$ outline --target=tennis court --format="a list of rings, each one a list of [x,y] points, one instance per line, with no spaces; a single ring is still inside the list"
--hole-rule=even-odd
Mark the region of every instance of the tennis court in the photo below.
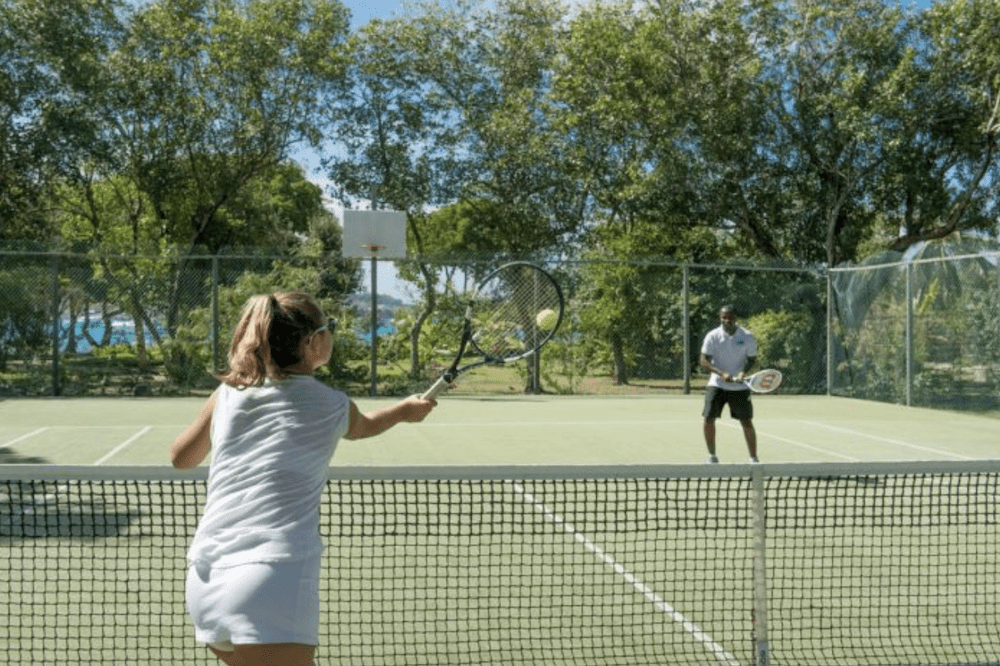
[[[1000,587],[996,506],[1000,488],[994,419],[836,398],[775,395],[754,397],[762,465],[747,465],[741,429],[726,417],[719,422],[719,453],[725,465],[704,465],[699,396],[623,398],[533,397],[478,400],[447,397],[425,423],[401,425],[378,439],[340,444],[321,521],[328,552],[323,584],[324,618],[318,664],[495,664],[533,666],[556,664],[796,664],[987,664],[1000,662],[996,633]],[[194,414],[201,400],[53,400],[0,402],[0,453],[6,463],[0,476],[0,576],[0,664],[213,663],[193,642],[183,610],[183,557],[203,501],[205,469],[185,473],[163,467],[169,442]],[[358,399],[363,410],[386,401]]]
[[[596,397],[534,397],[481,399],[446,397],[424,423],[399,426],[375,440],[340,443],[334,465],[442,465],[702,463],[707,458],[701,432],[701,394],[688,396]],[[997,457],[997,420],[974,415],[823,396],[758,395],[754,399],[760,456],[763,462],[963,460]],[[203,400],[190,398],[165,400],[84,398],[74,399],[8,400],[0,402],[0,461],[61,464],[152,465],[168,464],[168,444],[194,417]],[[726,415],[718,421],[718,452],[723,462],[747,462],[746,451],[738,424]],[[389,399],[358,398],[362,410],[389,403]]]

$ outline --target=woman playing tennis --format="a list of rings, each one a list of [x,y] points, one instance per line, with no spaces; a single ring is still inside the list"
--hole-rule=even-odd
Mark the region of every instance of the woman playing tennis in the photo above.
[[[212,453],[206,505],[188,554],[186,601],[197,639],[229,666],[312,666],[319,633],[319,575],[322,544],[319,532],[319,504],[327,479],[327,469],[339,438],[358,439],[376,435],[401,422],[420,422],[437,403],[414,396],[384,409],[362,414],[350,398],[313,378],[313,371],[330,361],[334,320],[327,321],[314,299],[303,291],[254,296],[248,302],[237,325],[229,352],[230,367],[191,425],[170,446],[173,466],[192,469]]]

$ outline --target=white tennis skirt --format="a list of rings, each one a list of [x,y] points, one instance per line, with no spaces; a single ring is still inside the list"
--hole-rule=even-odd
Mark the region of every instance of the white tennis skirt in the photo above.
[[[249,564],[217,568],[195,565],[189,567],[186,583],[187,610],[195,626],[196,640],[223,651],[231,651],[235,645],[286,643],[318,645],[319,621],[319,578],[320,560],[318,556],[304,561]]]

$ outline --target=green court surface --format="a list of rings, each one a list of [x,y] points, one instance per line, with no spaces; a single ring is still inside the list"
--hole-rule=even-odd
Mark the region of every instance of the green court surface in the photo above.
[[[537,397],[478,399],[445,396],[423,424],[402,424],[376,439],[340,442],[321,512],[321,532],[328,543],[321,581],[322,616],[318,664],[547,666],[678,665],[775,666],[996,664],[1000,658],[995,641],[1000,574],[997,556],[997,419],[822,396],[754,396],[761,465],[748,465],[741,427],[727,415],[718,422],[718,453],[725,465],[706,465],[699,395],[658,397]],[[92,399],[0,400],[0,463],[10,463],[0,484],[0,628],[0,664],[218,664],[193,638],[184,605],[184,557],[204,501],[205,469],[185,473],[167,468],[169,444],[199,411],[202,399]],[[362,411],[393,400],[358,398]]]
[[[641,397],[537,397],[478,399],[442,396],[437,409],[421,424],[402,424],[375,439],[341,442],[334,457],[334,465],[443,465],[703,463],[706,458],[701,419],[701,394],[687,396]],[[765,462],[960,460],[997,457],[997,420],[982,416],[823,396],[754,396],[760,459]],[[202,398],[155,399],[82,398],[78,399],[11,399],[0,402],[0,463],[32,462],[57,464],[142,465],[169,464],[168,444],[197,414]],[[740,426],[725,413],[717,428],[718,453],[723,462],[746,462],[746,451]],[[362,411],[390,403],[391,399],[356,398]]]

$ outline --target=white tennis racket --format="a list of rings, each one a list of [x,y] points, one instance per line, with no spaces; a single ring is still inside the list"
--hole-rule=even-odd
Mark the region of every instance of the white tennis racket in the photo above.
[[[562,320],[564,303],[561,289],[551,275],[536,265],[525,262],[513,262],[501,266],[483,279],[469,299],[463,322],[462,334],[455,359],[447,371],[423,395],[424,400],[433,398],[455,380],[457,376],[474,368],[486,365],[501,366],[530,356],[553,337]],[[469,350],[475,360],[462,368],[458,365]]]
[[[774,391],[781,385],[783,377],[782,373],[775,369],[765,369],[743,379],[743,381],[751,391],[758,393],[769,393]]]

